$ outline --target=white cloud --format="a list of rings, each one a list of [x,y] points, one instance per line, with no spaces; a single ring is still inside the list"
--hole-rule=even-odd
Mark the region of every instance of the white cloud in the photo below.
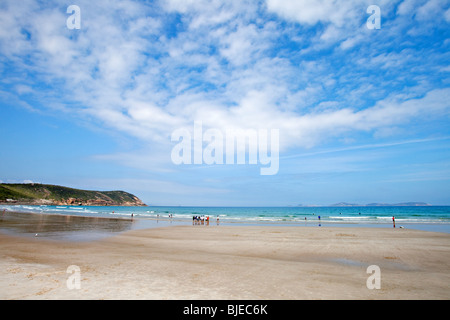
[[[450,22],[450,8],[446,10],[444,14],[445,20],[448,22]]]
[[[435,21],[437,17],[441,17],[445,12],[449,4],[449,1],[443,0],[445,1],[439,0],[429,0],[421,6],[417,8],[416,13],[416,19],[420,21],[433,20]]]
[[[320,22],[327,23],[331,23],[339,27],[343,26],[346,20],[355,16],[357,8],[361,3],[361,1],[348,1],[306,0],[267,0],[267,6],[269,10],[275,12],[288,19],[291,19],[298,22],[310,25],[314,25]]]
[[[399,24],[406,25],[408,26],[407,34],[414,36],[418,35],[427,34],[437,26],[440,24],[444,24],[449,21],[447,17],[447,10],[449,10],[450,1],[446,0],[403,0],[398,7],[396,13],[401,20],[403,18]]]
[[[320,50],[332,45],[341,43],[340,48],[345,50],[354,46],[358,43],[363,43],[371,40],[367,31],[366,22],[370,15],[366,11],[369,6],[375,3],[370,0],[270,0],[266,0],[267,8],[269,12],[275,13],[286,20],[298,23],[308,28],[315,28],[317,25],[322,26],[312,40],[312,45],[305,52],[312,50]],[[380,8],[382,21],[395,7],[400,0],[383,0],[375,2]]]
[[[398,15],[403,15],[410,14],[414,11],[418,4],[420,0],[403,0],[398,7],[397,12]]]
[[[194,120],[202,120],[205,127],[217,128],[224,131],[228,128],[269,128],[280,129],[281,150],[297,147],[311,147],[331,137],[354,130],[373,132],[391,126],[400,126],[414,117],[448,113],[448,90],[435,90],[417,100],[417,95],[402,99],[397,95],[365,107],[349,103],[359,100],[370,90],[380,90],[371,83],[346,87],[346,65],[340,71],[318,55],[316,61],[307,61],[276,50],[278,40],[284,35],[279,23],[262,19],[257,15],[256,2],[242,1],[199,1],[173,0],[164,2],[165,10],[152,12],[144,3],[125,1],[112,4],[106,1],[80,1],[76,3],[82,8],[82,28],[78,31],[65,29],[66,13],[59,6],[42,10],[33,2],[29,2],[26,11],[15,1],[8,1],[5,10],[0,11],[0,52],[27,72],[35,77],[36,87],[26,84],[15,87],[22,95],[34,89],[36,94],[47,96],[50,105],[55,104],[75,117],[92,117],[110,129],[139,139],[148,147],[149,153],[140,150],[139,155],[167,151],[171,146],[170,135],[173,130],[185,126],[192,126]],[[366,38],[358,31],[367,17],[365,1],[339,1],[267,0],[267,9],[287,19],[309,26],[322,23],[325,28],[316,28],[313,42],[339,43],[342,49],[349,50],[359,45]],[[388,53],[383,51],[355,57],[360,63],[356,67],[371,70],[397,68],[413,57],[413,52]],[[175,12],[182,14],[176,35],[164,29],[167,17]],[[108,158],[115,161],[122,158],[136,166],[145,168],[146,164],[124,152]],[[39,93],[39,84],[44,79],[64,96],[54,96],[51,90]],[[436,11],[438,6],[434,3],[420,7],[422,17]],[[412,2],[403,1],[398,10],[399,14],[407,11]],[[162,167],[167,158],[154,156],[163,160],[153,161]],[[337,86],[335,96],[328,93]],[[23,29],[29,30],[29,40]]]

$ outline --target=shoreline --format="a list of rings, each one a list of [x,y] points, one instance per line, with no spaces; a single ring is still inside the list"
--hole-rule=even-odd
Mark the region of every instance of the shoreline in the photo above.
[[[97,217],[112,217],[129,218],[134,212],[135,218],[154,219],[170,216],[183,221],[191,221],[193,216],[210,216],[214,220],[216,216],[220,216],[222,222],[264,223],[268,222],[275,223],[297,224],[305,222],[310,223],[316,221],[322,217],[322,222],[335,223],[365,223],[369,224],[376,223],[390,224],[394,215],[397,223],[450,224],[450,206],[442,206],[386,207],[316,207],[317,211],[311,208],[297,207],[188,207],[176,206],[150,207],[146,208],[138,207],[80,206],[28,206],[0,205],[0,209],[15,212],[72,215],[79,215]],[[427,209],[434,208],[431,212]]]
[[[367,299],[449,299],[450,235],[446,234],[407,229],[333,227],[317,228],[262,226],[223,226],[206,228],[194,226],[178,225],[168,227],[128,230],[106,238],[81,242],[29,237],[13,236],[0,233],[0,265],[5,271],[0,277],[1,292],[0,299],[116,299],[236,300]],[[380,266],[381,274],[381,288],[372,290],[367,287],[367,268],[372,265]],[[66,273],[70,266],[79,267],[80,287],[72,290],[66,285],[71,273]]]
[[[82,216],[78,215],[47,213],[21,212],[6,211],[0,213],[0,232],[11,235],[26,236],[32,237],[37,236],[53,239],[75,241],[88,241],[110,237],[128,231],[174,226],[191,226],[197,228],[221,226],[240,227],[261,227],[265,228],[276,227],[287,228],[291,227],[302,228],[360,228],[393,229],[392,224],[382,223],[368,223],[332,222],[324,220],[318,221],[293,222],[251,221],[221,221],[217,222],[213,219],[208,224],[200,225],[193,225],[192,220],[163,217],[159,218]],[[450,234],[450,224],[444,223],[407,223],[403,224],[397,223],[396,229],[407,229]]]

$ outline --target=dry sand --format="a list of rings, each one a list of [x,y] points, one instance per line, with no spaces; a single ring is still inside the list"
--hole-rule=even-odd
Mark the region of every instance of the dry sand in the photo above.
[[[366,228],[282,227],[175,226],[171,227],[129,231],[106,239],[89,242],[64,242],[39,238],[21,237],[0,234],[0,299],[252,299],[450,299],[450,234],[401,229]],[[371,265],[379,266],[381,273],[381,288],[369,290],[365,284],[369,276],[366,269]],[[66,281],[78,275],[65,272],[71,264],[80,267],[80,288],[69,290]]]

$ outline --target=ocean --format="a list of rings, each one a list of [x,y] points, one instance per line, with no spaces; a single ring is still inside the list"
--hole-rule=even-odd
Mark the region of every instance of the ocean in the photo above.
[[[210,223],[256,225],[321,226],[331,225],[374,226],[393,226],[392,217],[395,217],[396,227],[412,226],[420,229],[422,225],[431,226],[435,229],[439,229],[445,232],[450,228],[450,206],[377,206],[371,207],[367,206],[355,207],[197,207],[159,206],[139,207],[105,206],[49,206],[43,205],[39,206],[23,205],[0,205],[0,211],[62,215],[89,217],[116,218],[132,218],[141,222],[150,221],[168,221],[183,224],[192,224],[194,216],[209,216]]]

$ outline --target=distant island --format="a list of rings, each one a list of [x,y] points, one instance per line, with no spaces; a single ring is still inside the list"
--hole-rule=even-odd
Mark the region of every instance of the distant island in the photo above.
[[[87,206],[147,206],[139,198],[132,194],[122,191],[93,191],[76,189],[62,186],[35,183],[21,184],[0,183],[0,204],[17,204],[40,205],[63,205],[78,206],[82,205]]]
[[[310,205],[298,204],[297,207],[374,207],[395,206],[431,206],[433,205],[423,202],[413,202],[397,203],[393,204],[385,203],[377,203],[361,204],[342,202],[337,203],[328,205]]]
[[[371,203],[363,205],[359,204],[348,203],[344,202],[333,204],[329,206],[336,207],[355,207],[365,206],[369,207],[376,206],[431,206],[430,204],[422,202],[409,202],[392,204],[384,203]]]

